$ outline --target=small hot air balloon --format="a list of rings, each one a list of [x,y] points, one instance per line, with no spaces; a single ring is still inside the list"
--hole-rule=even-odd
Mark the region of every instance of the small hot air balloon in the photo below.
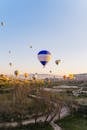
[[[19,71],[17,70],[15,70],[14,73],[16,77],[19,75]]]
[[[9,54],[11,54],[11,50],[9,50]]]
[[[70,79],[74,79],[74,75],[73,74],[69,74],[68,78]]]
[[[59,65],[60,61],[61,62],[60,58],[59,60],[55,60],[56,65]]]
[[[46,64],[50,61],[51,57],[51,53],[50,52],[46,50],[43,50],[38,53],[38,58],[41,64],[45,67]]]
[[[2,20],[0,24],[2,25],[0,26],[2,26],[6,25],[5,24]]]
[[[51,69],[49,72],[52,73]]]
[[[68,78],[67,77],[65,74],[63,77],[64,80]]]
[[[12,66],[12,63],[10,61],[9,65]]]
[[[30,75],[28,73],[24,73],[24,77],[26,78]]]
[[[30,48],[32,48],[32,45],[30,45]]]

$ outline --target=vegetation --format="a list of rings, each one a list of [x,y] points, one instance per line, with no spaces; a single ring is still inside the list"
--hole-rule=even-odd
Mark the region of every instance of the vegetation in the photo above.
[[[77,81],[71,80],[73,81],[61,81],[55,82],[42,80],[38,80],[34,79],[30,80],[25,78],[24,80],[16,78],[11,77],[9,78],[5,76],[1,75],[0,78],[0,122],[4,122],[8,121],[11,122],[18,121],[20,127],[22,124],[22,120],[29,119],[33,118],[35,121],[35,125],[37,124],[37,120],[40,116],[44,116],[44,124],[48,121],[49,124],[56,116],[56,115],[60,118],[61,109],[64,107],[68,107],[71,111],[71,114],[73,114],[76,109],[77,111],[78,103],[78,102],[71,93],[71,90],[65,92],[65,91],[61,93],[51,91],[47,91],[43,88],[46,87],[52,87],[55,85],[63,84],[66,83],[77,84]],[[44,128],[40,128],[43,130],[44,130]],[[31,125],[27,126],[30,127],[30,126]],[[43,126],[42,124],[41,127]],[[82,81],[81,83],[83,83]],[[20,128],[18,129],[20,130]],[[33,128],[31,129],[33,130]]]
[[[0,122],[7,121],[19,121],[21,124],[21,120],[26,119],[35,118],[35,124],[37,121],[38,117],[43,115],[46,117],[44,121],[45,123],[51,114],[51,117],[49,121],[49,122],[53,120],[57,113],[60,117],[60,113],[63,106],[67,104],[67,105],[72,103],[69,102],[72,102],[72,98],[67,98],[67,96],[63,94],[63,95],[57,93],[49,92],[45,91],[44,88],[45,84],[50,85],[50,82],[45,81],[41,80],[35,80],[37,79],[31,80],[26,80],[28,79],[21,80],[17,78],[8,78],[5,76],[1,75],[0,78]]]
[[[87,130],[87,119],[82,116],[76,115],[71,116],[71,115],[67,117],[64,117],[66,118],[59,120],[61,121],[55,122],[63,128],[63,130]]]

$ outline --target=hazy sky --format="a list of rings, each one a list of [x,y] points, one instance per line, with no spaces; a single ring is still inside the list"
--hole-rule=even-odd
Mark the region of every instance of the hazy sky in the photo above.
[[[87,0],[0,0],[0,22],[4,20],[5,26],[0,26],[0,73],[13,73],[15,69],[18,69],[21,73],[23,72],[34,73],[49,73],[50,70],[52,70],[53,74],[57,74],[78,73],[87,73]],[[40,63],[37,58],[37,54],[40,50],[44,50],[43,49],[49,50],[52,55],[52,59],[46,66],[44,70],[42,66]],[[56,59],[61,59],[61,62],[59,66],[56,65],[55,62]],[[11,67],[9,66],[9,62],[12,62],[13,66]],[[9,50],[11,50],[11,54],[9,54]],[[30,45],[32,45],[32,48],[30,48]]]

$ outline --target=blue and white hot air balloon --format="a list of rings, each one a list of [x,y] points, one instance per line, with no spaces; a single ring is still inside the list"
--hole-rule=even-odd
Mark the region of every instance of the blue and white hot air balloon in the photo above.
[[[43,50],[38,53],[38,58],[41,64],[45,67],[46,64],[50,61],[51,57],[51,53],[50,52],[46,50]]]

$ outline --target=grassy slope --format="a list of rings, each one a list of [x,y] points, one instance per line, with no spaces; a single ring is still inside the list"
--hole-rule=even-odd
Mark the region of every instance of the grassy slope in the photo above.
[[[56,122],[63,128],[65,129],[63,130],[87,130],[87,119],[84,118],[79,116],[72,116],[74,117],[69,116],[67,117],[66,117],[60,121]]]

